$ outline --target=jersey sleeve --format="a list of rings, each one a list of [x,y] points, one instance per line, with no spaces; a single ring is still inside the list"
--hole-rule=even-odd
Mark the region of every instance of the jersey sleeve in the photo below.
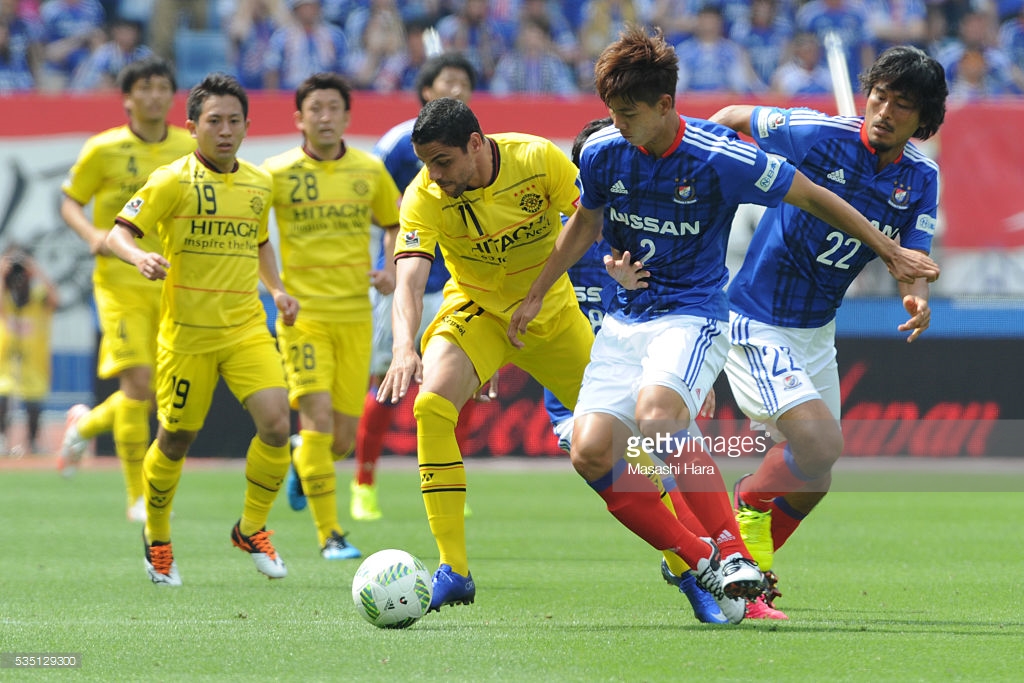
[[[936,226],[939,174],[937,172],[926,180],[927,185],[922,193],[922,197],[913,224],[909,230],[901,231],[900,236],[900,245],[905,248],[918,250],[930,253]]]
[[[749,156],[740,156],[733,154],[716,154],[711,160],[720,178],[725,179],[720,185],[730,204],[750,203],[770,207],[778,206],[789,191],[797,171],[794,165],[776,155],[770,154],[750,144],[737,140],[733,143],[754,150],[752,164]]]
[[[61,188],[64,194],[80,204],[85,205],[91,200],[100,189],[104,177],[102,160],[98,152],[100,148],[94,138],[87,141],[70,171]]]
[[[784,157],[796,166],[800,165],[817,139],[816,133],[821,129],[813,123],[827,121],[830,117],[810,109],[787,109],[759,106],[754,109],[751,115],[750,125],[752,136],[762,150]],[[794,118],[799,120],[800,125],[793,125]]]
[[[120,211],[116,218],[116,223],[128,226],[140,236],[156,233],[161,222],[172,213],[178,198],[178,177],[171,167],[164,166],[155,170],[145,184]],[[263,233],[266,233],[266,221],[264,217]]]
[[[581,194],[580,203],[586,208],[591,210],[605,207],[608,202],[608,198],[601,184],[598,180],[597,171],[599,164],[596,160],[598,156],[597,150],[592,147],[584,147],[581,154],[578,181]]]
[[[399,215],[398,206],[401,195],[392,176],[381,162],[379,177],[380,181],[377,185],[376,191],[371,204],[371,210],[377,224],[384,227],[394,226],[399,223]]]
[[[430,193],[425,184],[425,167],[407,188],[402,199],[400,211],[399,231],[395,247],[395,259],[411,256],[422,256],[433,259],[437,242],[436,226],[441,225],[440,204]]]

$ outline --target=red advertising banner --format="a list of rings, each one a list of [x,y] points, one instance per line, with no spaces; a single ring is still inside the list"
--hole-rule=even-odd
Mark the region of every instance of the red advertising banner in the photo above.
[[[994,249],[1024,246],[1024,192],[1020,191],[1024,171],[1024,137],[1017,132],[1024,128],[1024,103],[981,103],[949,110],[941,132],[941,193],[940,206],[945,210],[946,228],[940,242],[944,247]]]

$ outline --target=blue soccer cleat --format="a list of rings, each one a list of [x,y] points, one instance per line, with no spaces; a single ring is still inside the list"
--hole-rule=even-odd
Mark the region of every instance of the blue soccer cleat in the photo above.
[[[289,504],[294,511],[300,511],[305,509],[308,503],[302,487],[302,483],[295,468],[293,459],[290,464],[286,477],[285,487]],[[301,437],[298,435],[292,435],[289,441],[292,452],[301,444]]]
[[[472,604],[475,599],[475,585],[470,572],[467,576],[463,576],[453,571],[450,565],[443,563],[435,573],[432,580],[432,595],[430,605],[427,612],[438,611],[443,605]]]
[[[699,586],[691,573],[687,572],[681,577],[675,576],[668,567],[667,562],[663,559],[661,563],[662,576],[667,583],[676,587],[686,596],[690,603],[696,618],[703,623],[722,624],[731,623],[729,619],[722,611],[714,597],[708,592]]]
[[[354,546],[347,542],[345,535],[341,534],[337,531],[332,531],[321,551],[321,555],[324,559],[333,560],[356,559],[361,557],[361,552]]]

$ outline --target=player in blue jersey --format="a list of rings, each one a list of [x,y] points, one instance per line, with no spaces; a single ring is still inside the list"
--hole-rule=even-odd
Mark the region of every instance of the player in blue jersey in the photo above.
[[[739,406],[754,422],[772,426],[771,433],[783,441],[771,449],[755,473],[737,481],[734,500],[742,536],[762,570],[771,570],[774,553],[829,490],[831,469],[844,446],[840,428],[840,389],[835,346],[835,314],[850,283],[878,251],[849,231],[841,232],[799,207],[781,206],[767,210],[755,232],[744,263],[729,288],[731,350],[725,368]],[[911,137],[926,139],[938,130],[944,118],[947,87],[941,65],[917,48],[905,46],[888,49],[859,80],[866,97],[865,117],[834,117],[806,109],[786,109],[737,105],[721,110],[711,118],[752,137],[764,151],[785,157],[812,180],[836,192],[868,218],[884,241],[927,254],[935,229],[938,194],[938,167],[910,142]],[[912,342],[930,325],[927,279],[898,282],[903,305],[911,317],[897,328],[908,332]]]
[[[811,181],[791,165],[739,140],[735,132],[716,124],[679,115],[675,110],[677,57],[661,36],[634,25],[602,53],[595,67],[597,91],[609,110],[615,125],[594,134],[582,149],[580,175],[583,189],[579,209],[570,217],[541,273],[510,320],[507,336],[515,346],[540,309],[543,295],[567,267],[578,260],[602,230],[610,246],[630,265],[637,253],[644,278],[638,290],[616,289],[596,340],[575,411],[575,426],[571,457],[575,469],[605,501],[610,512],[628,528],[659,550],[672,549],[695,571],[698,582],[720,600],[761,595],[763,577],[742,542],[721,475],[699,441],[688,438],[691,422],[724,364],[728,349],[725,251],[731,220],[740,202],[774,206],[784,201],[805,209],[877,249],[899,279],[911,282],[921,276],[937,278],[939,268],[926,255],[896,246],[845,201]],[[631,464],[645,450],[674,465],[681,490],[707,535],[698,537],[660,503],[659,494]]]

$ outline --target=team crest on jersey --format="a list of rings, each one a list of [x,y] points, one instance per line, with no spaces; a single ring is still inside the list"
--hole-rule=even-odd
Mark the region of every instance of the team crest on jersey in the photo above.
[[[264,203],[262,198],[257,196],[252,198],[250,202],[250,207],[253,212],[258,216],[263,212],[264,207]]]
[[[144,199],[137,197],[135,197],[128,202],[124,207],[122,211],[127,217],[132,218],[136,217],[144,204]]]
[[[797,376],[793,375],[788,375],[783,378],[784,390],[790,390],[799,387],[802,383]]]
[[[420,246],[420,242],[417,230],[412,230],[405,233],[403,237],[405,246],[407,248],[416,248]]]
[[[369,193],[370,189],[369,185],[364,179],[358,179],[353,184],[353,190],[358,196],[363,196]]]
[[[697,193],[694,181],[691,179],[685,179],[677,185],[673,198],[673,202],[681,204],[692,204],[698,201]]]
[[[910,201],[910,188],[897,181],[887,203],[894,208],[902,210],[908,208]]]
[[[534,193],[527,193],[522,196],[519,203],[520,207],[524,212],[533,214],[539,212],[543,205],[543,201],[541,195]]]

